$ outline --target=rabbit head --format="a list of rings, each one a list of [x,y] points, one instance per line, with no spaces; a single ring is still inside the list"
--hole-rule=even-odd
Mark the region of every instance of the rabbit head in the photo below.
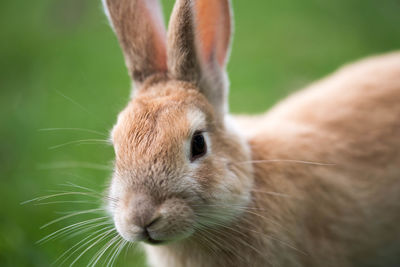
[[[118,231],[126,240],[146,242],[156,244],[195,236],[196,231],[204,226],[217,225],[222,221],[233,220],[250,199],[250,189],[252,185],[252,168],[250,164],[236,164],[250,159],[249,149],[231,122],[227,113],[227,81],[225,68],[228,57],[231,37],[231,11],[229,0],[176,0],[167,33],[165,29],[160,5],[157,0],[105,0],[104,5],[112,26],[119,40],[134,87],[132,98],[125,109],[120,114],[111,134],[116,156],[114,173],[109,188],[109,209]]]

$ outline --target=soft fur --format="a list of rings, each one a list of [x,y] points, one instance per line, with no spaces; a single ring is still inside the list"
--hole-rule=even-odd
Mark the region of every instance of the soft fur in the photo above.
[[[110,212],[121,235],[129,241],[144,241],[149,263],[154,267],[309,266],[345,267],[358,266],[400,266],[400,52],[367,59],[340,69],[334,74],[291,96],[264,115],[231,117],[227,112],[227,83],[225,67],[229,53],[231,26],[230,4],[228,0],[177,0],[167,34],[162,21],[161,9],[157,0],[105,0],[106,10],[123,49],[127,66],[136,86],[133,98],[119,116],[112,133],[116,156],[115,172],[110,187]],[[206,155],[194,161],[189,160],[191,136],[197,131],[203,131],[208,148]]]

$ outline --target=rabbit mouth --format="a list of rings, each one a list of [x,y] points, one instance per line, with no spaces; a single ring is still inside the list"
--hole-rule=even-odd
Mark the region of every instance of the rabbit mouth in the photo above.
[[[146,229],[143,234],[142,241],[148,244],[153,245],[158,245],[166,243],[167,241],[153,239],[150,234],[147,230],[148,229]]]
[[[158,245],[166,243],[165,241],[152,239],[153,238],[149,237],[147,239],[143,241],[143,242],[153,245]]]

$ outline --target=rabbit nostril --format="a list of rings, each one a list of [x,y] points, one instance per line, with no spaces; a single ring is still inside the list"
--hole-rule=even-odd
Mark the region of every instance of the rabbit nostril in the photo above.
[[[158,217],[154,217],[143,229],[143,235],[144,241],[150,244],[155,245],[163,243],[163,241],[161,240],[157,240],[152,238],[152,236],[149,231],[149,228],[159,221],[161,218],[161,216],[156,216]]]
[[[155,217],[144,227],[147,232],[147,229],[153,225],[161,219],[161,216],[156,216],[158,217]]]

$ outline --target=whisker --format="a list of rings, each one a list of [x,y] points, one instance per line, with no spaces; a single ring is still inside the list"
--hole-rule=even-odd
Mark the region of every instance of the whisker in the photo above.
[[[108,266],[113,266],[115,262],[115,261],[119,254],[122,246],[122,249],[126,241],[121,238],[120,238],[121,240],[117,243],[116,248],[112,254],[112,255],[107,265]]]
[[[232,247],[234,241],[236,241],[240,237],[236,235],[229,235],[229,237],[228,237],[226,232],[224,231],[220,231],[217,229],[213,229],[208,227],[206,226],[204,230],[208,233],[206,234],[215,238],[210,240],[214,240],[217,245],[217,246],[220,250],[221,251],[216,254],[217,258],[221,256],[221,252],[222,252],[228,255],[226,256],[230,258],[235,255],[235,262],[238,260],[245,261],[244,257],[240,257],[237,252],[236,248]],[[228,242],[226,240],[230,238],[231,238]],[[216,241],[215,239],[216,238],[220,241]],[[208,228],[211,230],[207,231]],[[243,245],[243,240],[242,243]]]
[[[82,105],[70,97],[57,90],[55,90],[55,92],[70,102],[78,107],[82,110],[89,115],[90,115],[98,121],[102,123],[104,126],[108,128],[107,124],[106,126],[103,119],[102,121],[98,116],[91,112]]]
[[[97,244],[107,236],[114,231],[116,231],[115,228],[112,229],[106,232],[106,234],[104,235],[99,239],[94,242],[81,253],[70,265],[71,266],[73,266],[85,253]],[[94,240],[89,240],[89,242],[90,242]]]
[[[237,233],[241,235],[245,235],[243,233],[233,228],[226,225],[215,222],[214,222],[215,224],[220,226],[221,227],[225,228],[229,230]],[[256,248],[247,242],[242,239],[240,239],[238,240],[242,242],[242,244],[243,244],[252,249],[260,255],[263,255],[263,253],[261,252]]]
[[[223,251],[225,247],[226,248],[232,253],[229,246],[225,246],[225,244],[222,244],[221,239],[218,238],[218,237],[219,236],[213,235],[210,231],[206,230],[209,228],[201,224],[200,224],[198,228],[197,226],[193,227],[197,230],[197,235],[198,233],[203,240],[204,238],[207,243],[206,244],[202,244],[208,249],[216,256],[221,256],[218,254],[220,253],[215,250],[214,246],[216,246],[218,250]],[[212,238],[212,237],[220,239],[219,242],[216,240]],[[204,232],[205,234],[202,233]]]
[[[60,193],[43,196],[34,198],[20,203],[22,205],[23,205],[36,201],[40,201],[55,197],[70,195],[81,195],[93,197],[98,198],[98,197],[93,195],[86,192],[60,192]]]
[[[61,233],[67,230],[77,226],[83,226],[87,224],[101,220],[108,218],[109,217],[101,217],[99,218],[91,219],[81,222],[70,225],[60,229],[44,237],[36,242],[36,244],[41,244],[47,241],[50,237],[57,236],[58,233]]]
[[[257,212],[255,211],[269,211],[267,210],[258,210],[257,208],[253,208],[253,210],[249,210],[252,208],[247,207],[243,207],[237,206],[237,207],[241,212],[257,216],[257,217],[261,218],[266,221],[268,221],[278,227],[290,233],[290,231],[277,222],[275,220]],[[214,220],[216,219],[215,216],[221,216],[220,220],[224,221],[224,220],[227,216],[231,216],[234,215],[227,207],[226,205],[220,205],[221,209],[217,211],[212,211],[214,212],[207,211],[207,213],[202,212],[197,210],[196,214],[203,216],[208,217]],[[245,219],[242,216],[241,220]],[[217,207],[219,206],[217,205],[213,205]],[[211,218],[210,215],[214,215]]]
[[[251,189],[251,191],[263,194],[268,194],[270,195],[280,197],[291,198],[293,197],[289,195],[284,193],[269,191],[264,191],[255,189]]]
[[[57,131],[77,131],[91,133],[99,135],[106,137],[108,137],[108,135],[98,131],[89,129],[79,128],[41,128],[43,129],[38,129],[38,131]]]
[[[118,203],[119,201],[119,199],[111,197],[107,195],[104,195],[100,193],[94,192],[95,193],[90,192],[86,192],[78,191],[74,192],[74,191],[51,190],[49,191],[51,192],[58,193],[56,194],[55,194],[39,197],[23,202],[20,204],[25,204],[29,202],[36,201],[41,201],[48,198],[61,196],[68,195],[82,195],[87,196],[98,199],[99,200],[106,199],[110,201],[111,202]]]
[[[126,251],[125,249],[124,258],[126,262],[127,259],[127,255],[130,249],[131,250],[136,244],[137,243],[129,242],[128,241],[128,245]]]
[[[114,226],[108,226],[110,227],[103,228],[96,231],[92,233],[88,236],[81,240],[77,243],[67,250],[55,260],[52,264],[53,265],[59,261],[60,260],[73,249],[75,248],[84,242],[88,239],[92,237],[98,233],[103,231],[103,233],[106,233],[110,228],[114,228]],[[77,249],[72,253],[62,262],[61,262],[60,266],[62,266],[62,264],[78,250],[80,249]],[[97,237],[101,236],[99,235],[100,236],[95,236]]]
[[[105,211],[104,210],[103,208],[98,208],[96,209],[92,209],[76,212],[61,217],[51,221],[40,227],[40,229],[43,229],[55,223],[63,220],[68,218],[83,214],[93,213],[101,211]]]
[[[125,240],[122,241],[124,241],[119,249],[119,250],[116,255],[111,265],[112,266],[114,266],[114,264],[116,261],[116,260],[124,249],[126,249],[126,246],[129,242]]]
[[[97,252],[89,263],[88,266],[95,266],[97,263],[110,247],[113,246],[118,239],[119,238],[119,234],[118,233],[109,241]]]
[[[294,250],[303,254],[304,255],[308,256],[309,254],[305,252],[304,251],[297,248],[291,244],[287,242],[281,240],[270,235],[266,236],[270,239],[271,239],[283,244],[284,245]],[[259,234],[266,235],[263,233],[255,232]]]
[[[90,211],[88,210],[69,210],[65,211],[56,211],[53,213],[60,215],[70,215],[85,211]],[[105,211],[103,207],[99,208],[97,209],[100,209],[101,211]],[[88,212],[91,213],[97,213],[94,211],[92,212]]]
[[[84,111],[89,114],[91,114],[88,110],[76,101],[62,93],[58,90],[55,90],[57,94],[58,92],[58,94],[63,97],[72,103],[80,108]]]
[[[67,186],[68,186],[76,188],[85,190],[97,195],[103,198],[105,198],[112,201],[116,202],[120,201],[116,198],[114,198],[104,194],[96,191],[87,187],[82,186],[75,184],[71,182],[67,182],[67,183],[62,185]]]
[[[244,206],[240,205],[232,204],[201,204],[199,205],[191,205],[191,207],[201,207],[205,208],[210,207],[218,207],[222,209],[227,209],[224,211],[228,211],[228,210],[233,207],[241,209],[247,209],[260,211],[264,211],[266,212],[270,210],[260,208]]]
[[[65,162],[48,163],[42,164],[38,164],[37,167],[40,170],[62,169],[78,168],[89,169],[107,171],[112,171],[113,167],[109,165],[106,165],[88,162],[63,161]]]
[[[96,204],[97,206],[98,202],[86,201],[74,201],[70,200],[72,201],[54,201],[50,202],[36,203],[33,205],[38,206],[42,205],[59,204],[68,204],[66,203],[71,204]]]
[[[310,161],[301,160],[283,159],[270,159],[268,160],[253,160],[238,162],[233,162],[233,164],[251,164],[256,163],[254,164],[265,163],[283,162],[290,163],[305,164],[309,165],[326,166],[333,166],[337,164],[331,163],[326,163]]]
[[[51,150],[55,149],[69,145],[78,144],[76,145],[87,144],[100,144],[111,145],[110,141],[109,140],[97,139],[84,139],[80,140],[77,140],[71,141],[57,145],[56,145],[49,147],[49,150]]]
[[[73,237],[77,236],[92,230],[93,229],[100,227],[107,226],[112,226],[113,228],[114,224],[111,222],[107,221],[102,223],[97,223],[95,224],[79,230],[79,229],[76,230],[72,233],[68,235],[69,236],[64,239],[69,239]]]
[[[118,248],[120,243],[123,241],[121,239],[118,235],[118,237],[114,243],[108,254],[105,258],[104,260],[104,264],[105,266],[109,266],[110,261],[112,261],[112,259]]]
[[[274,240],[292,249],[305,255],[309,255],[308,254],[300,249],[297,248],[293,245],[289,243],[267,234],[253,230],[254,229],[247,228],[247,230],[264,236],[272,240]],[[224,227],[241,234],[243,235],[245,234],[235,229],[228,226],[223,223],[219,223],[214,220],[213,223],[214,225],[218,225],[222,227]],[[215,219],[208,214],[197,213],[198,216],[203,217],[207,217],[210,219]],[[241,218],[242,221],[250,225],[251,226],[252,225],[252,221],[250,221],[246,218]],[[265,219],[269,219],[261,215],[253,212],[248,212],[257,216],[262,216],[264,220]],[[284,227],[280,225],[275,222],[273,223],[281,227],[285,230],[289,232],[287,229],[283,228]],[[217,229],[212,229],[215,231],[220,231]]]
[[[102,194],[94,190],[87,187],[81,186],[71,182],[66,182],[65,184],[61,184],[63,185],[61,186],[72,187],[85,190],[99,195],[103,195]]]

